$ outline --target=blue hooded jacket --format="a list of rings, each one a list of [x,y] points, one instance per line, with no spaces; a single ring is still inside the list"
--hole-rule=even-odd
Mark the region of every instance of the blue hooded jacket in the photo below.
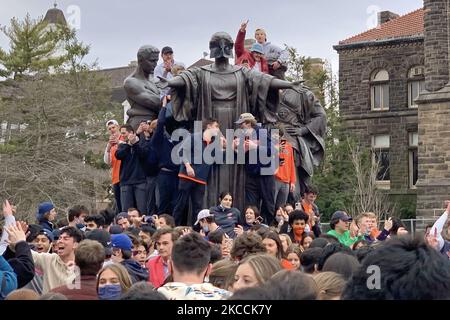
[[[0,255],[0,300],[4,300],[5,297],[11,292],[17,289],[17,277],[12,268],[2,255],[1,257]]]

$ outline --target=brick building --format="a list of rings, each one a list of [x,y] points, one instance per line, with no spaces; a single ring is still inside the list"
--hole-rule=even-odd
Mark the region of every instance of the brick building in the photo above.
[[[420,9],[400,17],[393,13],[386,11],[379,14],[379,22],[377,27],[342,41],[334,47],[339,56],[340,113],[349,132],[360,139],[361,145],[374,151],[374,157],[381,159],[382,167],[377,178],[378,187],[389,191],[392,200],[409,205],[416,203],[418,174],[418,110],[416,100],[424,86],[425,79],[424,34],[424,9]],[[415,211],[413,205],[411,211]]]

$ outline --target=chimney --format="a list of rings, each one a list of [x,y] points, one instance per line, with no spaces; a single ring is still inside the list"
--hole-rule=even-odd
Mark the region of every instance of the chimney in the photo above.
[[[378,26],[380,26],[382,24],[392,20],[399,17],[399,15],[395,13],[388,11],[382,11],[378,13]]]

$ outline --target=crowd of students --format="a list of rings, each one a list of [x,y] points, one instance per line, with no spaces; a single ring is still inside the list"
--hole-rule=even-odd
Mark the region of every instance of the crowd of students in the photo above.
[[[109,209],[90,214],[82,205],[69,209],[65,226],[57,228],[52,224],[57,214],[52,203],[40,203],[36,214],[37,224],[15,221],[15,210],[21,210],[4,201],[3,206],[4,225],[0,247],[0,298],[8,300],[35,300],[40,299],[63,300],[135,300],[208,300],[228,299],[232,300],[289,299],[299,300],[360,299],[450,299],[449,202],[443,215],[421,236],[411,237],[405,227],[393,219],[386,220],[380,226],[374,213],[363,213],[353,219],[343,211],[337,211],[331,219],[331,230],[325,234],[316,234],[321,228],[308,228],[310,216],[302,210],[287,206],[280,214],[282,223],[270,227],[260,222],[257,208],[248,208],[244,215],[236,217],[238,225],[222,224],[220,215],[208,209],[200,210],[194,227],[176,225],[171,215],[145,217],[135,208],[130,208],[128,212],[117,215]],[[220,195],[226,200],[229,194]]]

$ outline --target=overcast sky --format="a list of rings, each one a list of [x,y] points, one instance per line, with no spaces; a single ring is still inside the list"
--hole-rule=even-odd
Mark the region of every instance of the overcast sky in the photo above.
[[[141,45],[150,44],[161,48],[166,45],[172,46],[175,52],[175,59],[189,65],[202,58],[204,50],[209,52],[208,43],[212,33],[219,31],[227,31],[234,39],[242,21],[250,19],[247,37],[253,37],[254,30],[259,27],[266,29],[269,41],[280,46],[287,44],[296,48],[303,55],[323,58],[331,61],[337,73],[338,57],[332,46],[345,39],[359,33],[363,32],[376,25],[376,11],[387,10],[403,15],[424,6],[422,0],[280,0],[273,1],[237,0],[220,1],[190,0],[161,0],[157,1],[141,0],[95,0],[58,0],[58,7],[64,11],[67,21],[78,28],[78,39],[92,46],[88,61],[98,60],[101,67],[106,68],[124,66],[136,58],[136,52]],[[43,16],[49,8],[53,7],[53,0],[0,0],[0,25],[9,25],[9,20],[13,17],[23,18],[28,11],[32,17]],[[10,46],[3,33],[0,37],[0,47],[6,49]]]

